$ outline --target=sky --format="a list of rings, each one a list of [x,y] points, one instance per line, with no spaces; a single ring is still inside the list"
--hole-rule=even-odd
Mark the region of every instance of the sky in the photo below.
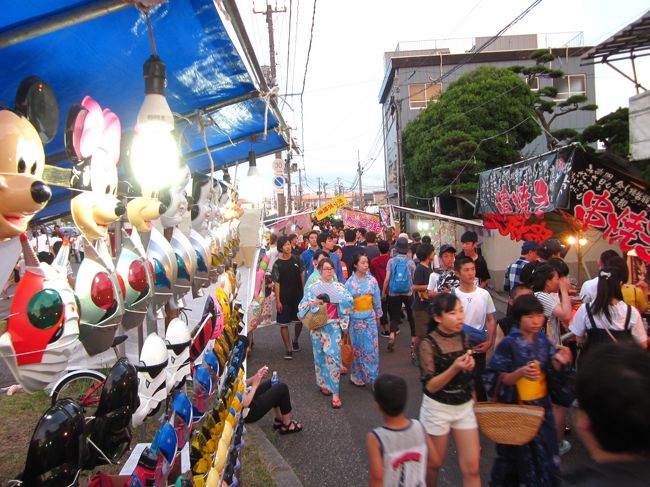
[[[354,186],[358,158],[365,169],[362,180],[364,191],[384,189],[384,154],[381,137],[381,108],[378,97],[384,74],[383,53],[395,50],[398,43],[423,40],[469,38],[494,35],[532,4],[534,0],[456,0],[452,2],[415,0],[268,0],[275,9],[287,11],[273,15],[279,89],[281,94],[300,93],[303,87],[314,5],[316,1],[315,22],[301,108],[300,96],[287,96],[279,102],[284,116],[305,155],[293,159],[307,174],[305,192],[316,192],[319,177],[328,184],[328,195],[339,177],[345,188]],[[582,31],[585,45],[596,45],[648,11],[648,0],[543,0],[528,15],[507,31],[506,35],[521,34],[564,33],[559,37],[567,39]],[[633,84],[607,66],[596,66],[596,99],[599,117],[628,104],[628,98],[636,93]],[[236,0],[261,66],[269,64],[269,44],[266,17],[252,12],[266,10],[266,0]],[[272,193],[272,156],[257,160],[266,193]],[[641,84],[650,87],[650,57],[637,59],[637,71]],[[615,64],[629,75],[632,69],[628,60]]]

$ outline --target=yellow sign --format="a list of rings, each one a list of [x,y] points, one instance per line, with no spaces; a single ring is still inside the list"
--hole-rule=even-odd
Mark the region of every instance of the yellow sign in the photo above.
[[[344,195],[339,195],[318,208],[316,209],[315,214],[317,219],[320,220],[331,215],[335,213],[340,209],[346,206],[348,203]]]

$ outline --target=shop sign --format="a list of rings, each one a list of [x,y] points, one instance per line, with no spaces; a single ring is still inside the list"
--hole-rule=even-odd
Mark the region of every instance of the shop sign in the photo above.
[[[340,209],[346,206],[348,202],[344,195],[339,195],[318,208],[316,209],[315,214],[317,220],[321,220],[327,217],[336,213]]]

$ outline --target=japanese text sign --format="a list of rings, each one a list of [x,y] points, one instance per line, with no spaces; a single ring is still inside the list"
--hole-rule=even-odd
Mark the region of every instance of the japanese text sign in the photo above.
[[[368,231],[372,231],[379,234],[383,228],[378,216],[360,211],[345,209],[341,212],[343,224],[351,228],[363,228]]]
[[[316,209],[315,214],[317,220],[322,220],[322,219],[334,214],[340,209],[346,206],[348,202],[344,195],[339,195]]]
[[[278,236],[287,236],[293,233],[300,235],[305,233],[311,229],[311,221],[309,213],[292,216],[276,223],[269,225],[269,229]]]

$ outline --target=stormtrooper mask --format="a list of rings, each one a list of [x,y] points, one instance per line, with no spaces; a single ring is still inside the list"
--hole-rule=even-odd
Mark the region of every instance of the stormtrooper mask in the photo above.
[[[152,227],[149,244],[147,250],[147,258],[153,270],[154,292],[154,313],[160,311],[172,297],[172,290],[177,278],[177,271],[178,267],[176,257],[172,246],[158,230]]]
[[[190,376],[190,352],[191,336],[188,327],[182,319],[175,318],[170,321],[167,329],[165,339],[169,360],[169,364],[166,369],[167,379],[167,392],[169,393],[176,387],[182,383],[186,377]]]
[[[122,322],[124,329],[132,329],[141,325],[153,296],[153,273],[137,230],[133,228],[130,236],[122,229],[123,246],[117,261],[116,270],[124,285],[125,293],[124,300],[125,312]]]
[[[166,368],[168,364],[168,353],[164,340],[155,334],[151,334],[146,339],[141,350],[139,362],[137,366],[138,374],[138,394],[140,401],[140,405],[133,415],[132,420],[133,427],[141,425],[149,414],[156,409],[160,402],[164,401],[167,396],[166,381]]]

